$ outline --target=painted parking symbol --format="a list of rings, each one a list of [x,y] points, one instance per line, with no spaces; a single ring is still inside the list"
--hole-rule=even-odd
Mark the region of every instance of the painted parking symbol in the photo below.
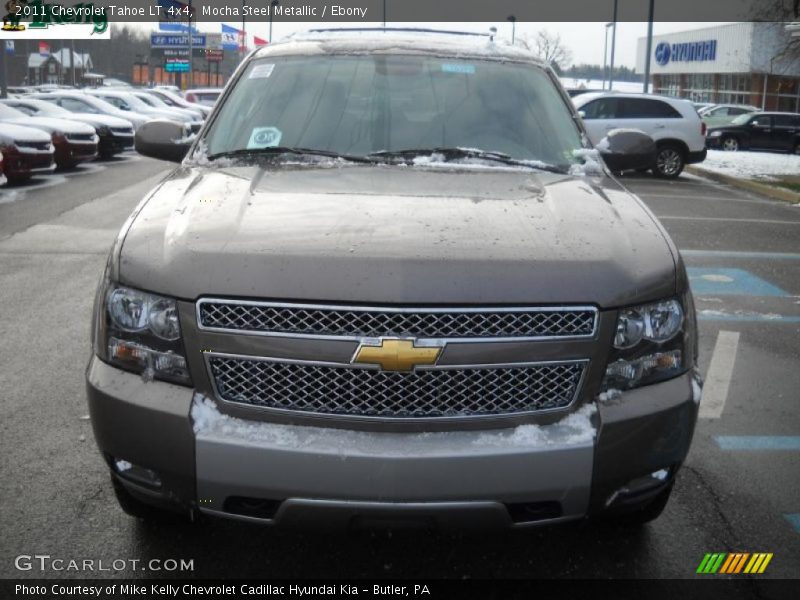
[[[689,267],[687,269],[692,290],[695,295],[736,295],[781,297],[790,296],[787,292],[767,281],[754,275],[746,270],[731,268],[703,268]]]

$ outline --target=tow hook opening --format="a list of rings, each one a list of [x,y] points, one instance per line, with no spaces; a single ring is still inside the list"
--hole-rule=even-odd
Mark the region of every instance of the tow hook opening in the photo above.
[[[542,501],[544,502],[522,503],[517,503],[505,504],[511,518],[514,523],[527,523],[557,518],[562,516],[563,512],[560,503],[555,501]]]
[[[228,513],[245,516],[263,519],[273,519],[282,501],[259,498],[236,496],[231,496],[226,498],[223,504],[223,510]]]

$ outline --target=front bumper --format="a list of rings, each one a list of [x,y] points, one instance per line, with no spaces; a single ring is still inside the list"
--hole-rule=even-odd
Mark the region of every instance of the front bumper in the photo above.
[[[686,163],[691,164],[702,162],[706,159],[707,155],[707,148],[703,148],[702,150],[688,153]]]
[[[577,434],[572,424],[592,408],[583,408],[575,418],[531,429],[410,433],[341,430],[249,421],[222,416],[210,420],[193,411],[194,391],[164,382],[147,382],[93,358],[87,372],[87,391],[96,440],[106,459],[118,458],[156,472],[162,484],[157,489],[141,485],[118,473],[114,474],[138,499],[168,508],[191,510],[265,524],[319,526],[430,525],[441,527],[510,528],[571,520],[595,514],[622,510],[657,493],[670,482],[688,452],[697,412],[690,375],[624,393],[613,401],[597,404],[588,438]],[[667,474],[648,485],[637,484],[654,472]]]
[[[120,135],[111,133],[113,134],[102,136],[100,138],[98,148],[100,154],[104,156],[109,156],[133,149],[134,145],[134,135]]]

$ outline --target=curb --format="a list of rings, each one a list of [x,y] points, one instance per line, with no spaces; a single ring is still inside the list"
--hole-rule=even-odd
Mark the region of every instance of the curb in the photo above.
[[[694,165],[686,165],[685,170],[689,173],[721,183],[728,184],[732,186],[759,194],[778,200],[794,204],[800,203],[800,193],[759,182],[739,178],[704,169]]]

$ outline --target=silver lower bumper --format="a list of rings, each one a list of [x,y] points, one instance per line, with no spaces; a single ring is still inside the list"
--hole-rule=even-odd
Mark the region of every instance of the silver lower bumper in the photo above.
[[[534,523],[510,516],[509,505],[548,504],[560,506],[559,514],[535,522],[552,522],[584,517],[588,508],[593,469],[594,442],[591,435],[575,443],[575,428],[562,422],[532,430],[462,431],[419,434],[408,433],[361,432],[248,422],[224,417],[210,426],[196,428],[196,470],[198,506],[202,511],[216,515],[266,523],[340,525],[394,523],[427,523],[436,526],[514,526]],[[280,503],[274,515],[265,518],[236,514],[225,501],[233,497],[264,499]]]

